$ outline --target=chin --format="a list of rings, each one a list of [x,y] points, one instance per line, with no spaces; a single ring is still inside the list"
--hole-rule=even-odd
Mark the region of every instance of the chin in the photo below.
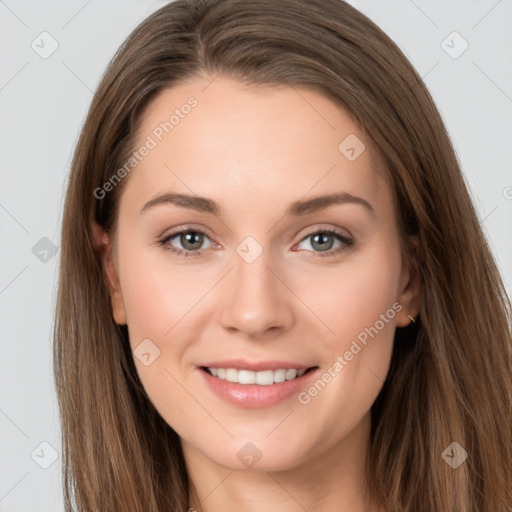
[[[274,472],[290,470],[300,465],[304,460],[304,446],[293,446],[289,445],[285,447],[281,445],[277,446],[267,440],[255,441],[235,441],[231,440],[228,445],[223,450],[219,450],[212,452],[209,450],[202,453],[216,464],[231,470],[240,471],[259,472],[270,471]]]

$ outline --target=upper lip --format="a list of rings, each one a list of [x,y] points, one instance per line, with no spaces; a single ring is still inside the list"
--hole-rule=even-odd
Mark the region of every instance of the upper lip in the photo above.
[[[315,367],[315,365],[311,365],[303,364],[291,361],[280,361],[276,360],[260,361],[250,361],[243,359],[231,359],[229,360],[214,361],[199,365],[200,367],[219,368],[233,368],[239,370],[259,371],[283,369],[297,369],[297,370]]]

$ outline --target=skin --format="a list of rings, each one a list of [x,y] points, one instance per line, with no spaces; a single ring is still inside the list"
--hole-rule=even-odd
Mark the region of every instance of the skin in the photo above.
[[[96,226],[92,226],[108,272],[114,318],[118,324],[127,324],[133,350],[146,338],[160,349],[160,354],[148,367],[135,357],[136,368],[150,399],[167,423],[180,435],[189,476],[199,499],[191,497],[191,507],[207,511],[267,511],[294,512],[309,510],[362,512],[378,510],[370,503],[364,476],[364,461],[370,433],[370,407],[380,391],[388,371],[395,329],[408,324],[419,311],[420,287],[417,275],[401,256],[399,232],[391,187],[370,157],[369,143],[346,112],[321,94],[306,88],[247,86],[222,76],[201,78],[161,91],[144,113],[135,145],[139,148],[156,127],[192,95],[199,103],[130,173],[121,195],[115,243]],[[217,359],[241,357],[252,360],[283,359],[318,365],[322,374],[349,349],[357,335],[374,324],[396,302],[403,307],[308,404],[300,404],[295,395],[269,408],[251,409],[235,406],[214,395],[199,376],[196,365]],[[339,204],[302,216],[284,216],[290,203],[334,192],[343,191],[365,199],[373,206],[374,214],[356,203]],[[206,232],[200,255],[178,256],[163,248],[156,240],[182,226]],[[214,199],[223,208],[217,216],[168,203],[140,212],[144,204],[161,193],[170,191]],[[310,234],[327,229],[337,229],[354,240],[354,245],[334,254],[343,243],[334,237],[325,245],[332,255],[324,257]],[[338,149],[338,144],[350,134],[355,134],[368,148],[351,162]],[[235,251],[246,236],[253,236],[264,252],[250,264]],[[250,441],[263,455],[253,468],[246,467],[236,455]],[[191,248],[179,235],[166,243],[178,249]]]

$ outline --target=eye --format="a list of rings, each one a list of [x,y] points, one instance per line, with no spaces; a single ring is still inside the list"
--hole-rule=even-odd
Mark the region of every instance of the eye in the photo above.
[[[307,235],[300,243],[308,242],[309,248],[306,245],[306,250],[316,252],[315,256],[325,257],[326,256],[334,256],[348,249],[353,246],[354,240],[348,237],[344,233],[334,230],[316,230]],[[335,246],[336,241],[338,241],[338,245]]]
[[[178,255],[190,256],[189,255],[197,256],[202,254],[202,249],[206,249],[214,245],[215,245],[203,231],[195,229],[185,228],[165,236],[157,242],[166,249]],[[210,241],[211,245],[205,248],[203,245],[206,240]],[[175,243],[181,245],[181,247],[175,247]]]
[[[207,249],[212,247],[217,246],[204,232],[198,229],[192,229],[186,227],[164,236],[158,242],[163,248],[179,256],[199,256],[203,254],[203,249]],[[348,237],[340,231],[329,229],[317,230],[308,234],[301,242],[298,247],[302,250],[315,253],[313,257],[319,256],[321,257],[334,256],[348,249],[354,245],[354,240]],[[210,245],[206,247],[202,247],[205,241],[209,241]],[[309,247],[299,247],[306,242]]]

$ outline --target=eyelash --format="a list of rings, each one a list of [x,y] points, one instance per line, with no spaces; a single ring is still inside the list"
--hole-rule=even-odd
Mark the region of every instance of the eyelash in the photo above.
[[[338,248],[327,251],[305,251],[308,252],[313,252],[319,257],[333,257],[353,247],[354,243],[353,239],[347,237],[343,233],[333,229],[317,229],[306,234],[299,243],[316,234],[326,234],[335,236],[342,244]],[[186,257],[191,256],[200,256],[203,254],[204,250],[191,251],[182,249],[177,249],[169,245],[168,242],[177,236],[186,233],[194,233],[203,235],[207,238],[209,238],[207,234],[199,229],[183,228],[165,236],[158,240],[158,244],[163,247],[164,250],[169,251],[177,256],[182,256]]]

